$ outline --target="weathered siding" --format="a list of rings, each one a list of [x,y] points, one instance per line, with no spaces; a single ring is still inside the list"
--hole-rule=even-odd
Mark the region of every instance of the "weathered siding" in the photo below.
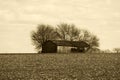
[[[57,48],[57,52],[60,53],[71,53],[71,48],[73,47],[63,46],[58,46]]]

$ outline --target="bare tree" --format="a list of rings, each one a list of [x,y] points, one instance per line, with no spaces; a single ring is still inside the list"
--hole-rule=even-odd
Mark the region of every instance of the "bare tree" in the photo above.
[[[57,32],[58,32],[59,36],[60,39],[65,40],[67,39],[67,33],[68,33],[70,28],[69,27],[71,26],[65,23],[63,23],[56,26],[59,28],[56,28]]]
[[[100,47],[99,46],[99,38],[95,35],[91,33],[87,30],[81,30],[82,35],[79,36],[79,40],[81,40],[87,42],[90,46],[91,49],[96,48]]]
[[[39,26],[38,24],[37,31],[32,31],[31,36],[33,44],[39,52],[39,49],[41,49],[43,43],[48,40],[55,39],[59,36],[57,36],[57,32],[55,32],[54,28],[52,26],[48,25],[40,24]]]
[[[57,31],[59,35],[59,38],[63,40],[68,40],[72,41],[76,39],[77,39],[77,36],[78,38],[80,31],[79,33],[79,29],[76,28],[74,24],[60,23],[62,24],[57,25]]]
[[[99,37],[98,39],[96,35],[91,35],[91,37],[89,43],[91,47],[99,47]]]
[[[77,29],[73,23],[72,25],[71,23],[70,28],[68,35],[70,36],[70,40],[73,41],[77,39],[80,33],[80,30],[78,28]]]

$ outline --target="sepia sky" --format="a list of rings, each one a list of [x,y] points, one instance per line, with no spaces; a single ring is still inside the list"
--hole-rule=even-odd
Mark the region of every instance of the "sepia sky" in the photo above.
[[[0,0],[0,52],[3,53],[10,53],[15,52],[13,53],[31,52],[35,52],[35,50],[31,42],[30,35],[30,33],[31,31],[36,29],[37,25],[42,23],[49,24],[56,26],[56,24],[62,23],[63,22],[68,23],[72,23],[76,25],[77,27],[81,28],[86,29],[95,34],[100,38],[100,48],[103,49],[111,49],[116,47],[120,47],[120,0]]]

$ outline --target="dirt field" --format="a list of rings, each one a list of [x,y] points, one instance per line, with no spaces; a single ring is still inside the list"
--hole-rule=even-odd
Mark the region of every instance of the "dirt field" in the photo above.
[[[87,53],[89,54],[22,54],[20,55],[21,54],[14,55],[16,54],[4,55],[0,55],[0,80],[120,80],[120,54],[91,54]]]

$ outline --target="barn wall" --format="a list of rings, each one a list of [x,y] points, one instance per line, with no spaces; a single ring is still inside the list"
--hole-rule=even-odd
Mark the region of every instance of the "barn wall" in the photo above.
[[[63,46],[58,46],[57,48],[57,52],[60,53],[71,53],[71,48],[73,47]]]
[[[57,51],[57,45],[51,41],[46,41],[42,46],[42,53],[56,53]]]

